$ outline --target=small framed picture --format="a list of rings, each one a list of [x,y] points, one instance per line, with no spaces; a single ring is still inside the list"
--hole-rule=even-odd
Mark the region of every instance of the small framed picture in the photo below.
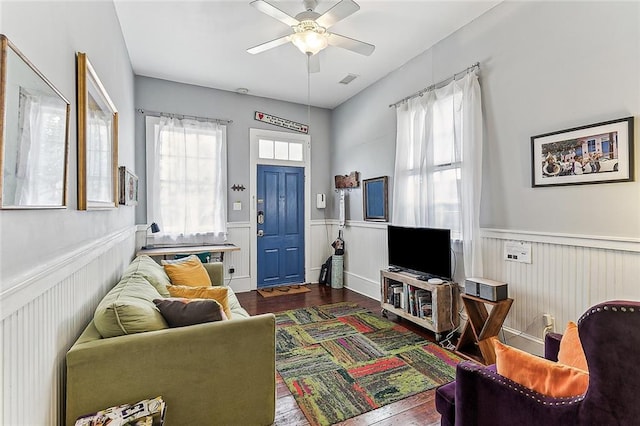
[[[363,197],[364,219],[366,221],[388,222],[388,177],[384,176],[375,178],[363,180]]]
[[[119,204],[124,205],[138,205],[138,177],[124,166],[119,166]]]
[[[633,148],[634,142],[633,127],[634,117],[627,117],[618,119],[560,131],[543,134],[531,137],[532,161],[532,187],[619,182],[633,181]]]

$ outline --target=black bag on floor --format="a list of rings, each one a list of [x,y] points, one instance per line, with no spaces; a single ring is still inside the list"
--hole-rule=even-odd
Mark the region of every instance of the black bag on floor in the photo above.
[[[321,267],[319,279],[319,284],[323,284],[330,285],[331,281],[332,256],[330,256],[327,260]]]

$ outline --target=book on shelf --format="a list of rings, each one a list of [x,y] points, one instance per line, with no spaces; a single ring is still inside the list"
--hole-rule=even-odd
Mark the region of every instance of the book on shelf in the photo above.
[[[417,317],[425,319],[432,320],[432,294],[430,291],[421,289],[416,290],[417,312]]]
[[[400,301],[399,296],[396,296],[396,290],[393,289],[399,288],[402,289],[403,285],[401,282],[393,280],[388,280],[387,284],[386,299],[386,303],[394,306],[399,308]]]
[[[408,308],[408,312],[412,315],[416,315],[417,311],[416,306],[415,293],[416,289],[415,287],[411,285],[407,285],[408,291],[408,301],[409,299]]]

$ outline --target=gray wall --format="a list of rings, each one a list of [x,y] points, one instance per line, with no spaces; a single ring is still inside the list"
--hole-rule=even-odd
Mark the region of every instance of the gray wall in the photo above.
[[[249,221],[249,162],[249,128],[257,128],[282,131],[288,130],[254,120],[254,112],[259,111],[301,123],[308,123],[308,106],[258,97],[146,77],[135,77],[136,107],[145,110],[230,120],[234,121],[227,127],[228,183],[228,222]],[[330,192],[329,165],[329,153],[330,111],[325,109],[312,108],[310,128],[311,144],[311,194]],[[144,114],[138,113],[136,119],[136,170],[140,180],[140,202],[137,208],[136,223],[146,223],[146,164],[145,123]],[[312,219],[322,218],[323,210],[315,209],[315,196],[313,194]],[[233,211],[231,207],[234,201],[241,201],[243,207],[241,211]],[[232,191],[231,186],[235,184],[245,186],[246,191]]]
[[[68,208],[61,210],[0,210],[0,290],[4,289],[13,278],[50,260],[134,223],[134,207],[123,207],[106,211],[77,211],[77,199],[76,64],[75,56],[78,51],[86,53],[119,112],[119,164],[134,168],[134,77],[112,1],[88,2],[32,2],[3,0],[0,19],[0,29],[35,66],[56,86],[71,103],[68,197]]]
[[[499,5],[334,110],[332,130],[331,175],[360,171],[363,178],[393,174],[395,151],[395,110],[388,105],[425,87],[444,80],[479,60],[485,122],[484,169],[481,223],[483,227],[590,235],[640,237],[640,146],[635,149],[635,182],[540,188],[531,188],[530,136],[630,116],[640,118],[640,2],[506,2]],[[361,190],[354,190],[348,196],[347,219],[362,220]],[[636,142],[639,126],[636,122]]]

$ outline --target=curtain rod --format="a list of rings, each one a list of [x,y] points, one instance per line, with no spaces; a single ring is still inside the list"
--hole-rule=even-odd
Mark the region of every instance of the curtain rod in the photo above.
[[[194,119],[204,121],[209,121],[214,122],[220,124],[229,124],[233,123],[233,120],[215,119],[217,118],[202,117],[186,115],[171,113],[162,112],[147,110],[141,108],[137,108],[136,111],[143,114],[162,117],[165,116],[173,118],[183,119],[187,118],[188,119]]]
[[[389,107],[396,107],[401,104],[411,99],[416,97],[421,96],[425,93],[436,89],[441,87],[449,83],[454,80],[459,76],[467,73],[475,68],[479,68],[480,64],[478,61],[462,71],[454,74],[453,76],[441,81],[441,82],[431,85],[421,90],[398,101],[389,105]]]

